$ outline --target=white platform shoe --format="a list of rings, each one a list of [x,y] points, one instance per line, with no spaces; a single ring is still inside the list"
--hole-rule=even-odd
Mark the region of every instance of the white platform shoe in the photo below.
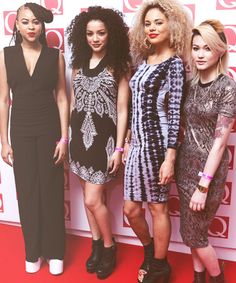
[[[39,271],[41,267],[42,261],[43,261],[41,257],[37,260],[39,261],[33,262],[25,261],[25,269],[27,273],[35,273]]]
[[[48,260],[49,266],[49,272],[53,275],[59,275],[63,273],[63,267],[64,263],[63,260],[55,259],[50,259]]]

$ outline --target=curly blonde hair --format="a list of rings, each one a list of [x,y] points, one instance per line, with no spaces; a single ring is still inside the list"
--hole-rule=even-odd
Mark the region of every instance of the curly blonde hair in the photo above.
[[[192,32],[192,22],[183,5],[179,2],[175,0],[145,0],[139,10],[135,16],[135,21],[133,26],[130,31],[131,53],[133,58],[133,62],[136,67],[153,52],[152,48],[148,49],[145,45],[144,20],[147,13],[150,9],[157,8],[167,17],[170,33],[170,47],[172,47],[177,55],[178,55],[185,61],[189,61],[190,45],[190,41]]]
[[[214,19],[210,19],[204,21],[192,30],[191,46],[191,48],[193,43],[193,39],[196,35],[200,35],[204,41],[209,47],[212,51],[218,53],[219,55],[219,59],[217,65],[217,71],[218,75],[221,74],[226,74],[227,72],[228,64],[228,60],[229,54],[227,40],[224,31],[224,25],[218,20]],[[196,68],[193,62],[192,63],[192,68],[194,77],[193,79],[193,83],[197,83],[199,79],[199,72]]]

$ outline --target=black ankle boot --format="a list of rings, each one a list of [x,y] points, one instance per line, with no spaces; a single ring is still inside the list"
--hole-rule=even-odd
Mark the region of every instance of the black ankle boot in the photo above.
[[[162,283],[169,283],[170,280],[171,268],[169,264],[166,259],[155,259],[155,258],[151,260],[150,267],[143,279],[142,283],[157,283],[155,282]]]
[[[154,246],[153,239],[148,245],[144,246],[144,260],[139,269],[138,276],[138,282],[141,283],[143,279],[143,278],[147,273],[149,269],[151,260],[153,259],[154,253]]]
[[[205,280],[206,275],[206,271],[205,270],[201,272],[194,271],[194,279],[193,283],[206,283],[206,278]]]
[[[100,263],[99,264],[96,272],[97,274],[98,279],[104,279],[108,277],[113,271],[115,267],[116,263],[116,245],[114,241],[114,245],[108,248],[104,247],[103,250],[103,252]]]
[[[210,283],[225,283],[224,275],[223,270],[219,275],[214,277],[210,276]]]
[[[87,272],[92,273],[96,272],[97,268],[102,256],[103,248],[103,240],[101,239],[97,240],[93,240],[92,243],[92,252],[90,256],[89,257],[86,262],[86,266]]]

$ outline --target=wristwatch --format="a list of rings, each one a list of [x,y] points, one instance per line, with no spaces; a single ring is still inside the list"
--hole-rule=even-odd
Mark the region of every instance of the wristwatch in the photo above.
[[[199,187],[197,187],[200,192],[203,193],[207,193],[209,189],[209,188],[199,185],[197,186]]]

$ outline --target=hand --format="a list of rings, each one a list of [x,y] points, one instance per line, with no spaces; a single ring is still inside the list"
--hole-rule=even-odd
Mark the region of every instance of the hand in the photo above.
[[[172,162],[168,161],[164,161],[161,166],[160,168],[159,175],[159,180],[160,180],[158,184],[163,185],[165,185],[173,181],[174,175],[174,164]]]
[[[115,177],[117,174],[121,163],[122,153],[118,151],[115,151],[112,155],[109,162],[109,174]]]
[[[193,211],[199,211],[204,210],[207,196],[207,193],[203,193],[198,190],[199,189],[196,189],[191,198],[189,206]]]
[[[8,144],[2,144],[2,149],[1,154],[2,158],[4,161],[6,163],[11,166],[13,166],[13,151],[11,146],[7,143]]]
[[[67,148],[68,148],[67,144],[62,142],[58,142],[56,147],[55,150],[53,158],[55,159],[55,165],[59,165],[57,164],[63,163],[67,155]]]
[[[127,159],[128,154],[130,145],[130,143],[125,143],[124,147],[124,151],[122,155],[122,163],[125,164]]]

